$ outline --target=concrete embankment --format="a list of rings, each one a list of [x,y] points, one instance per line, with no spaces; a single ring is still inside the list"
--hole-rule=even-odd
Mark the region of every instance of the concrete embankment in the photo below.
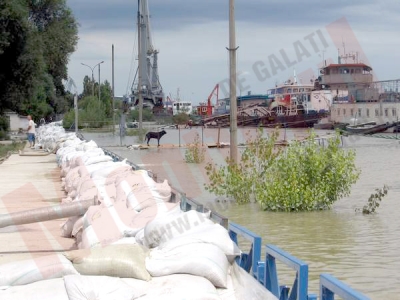
[[[38,150],[32,150],[25,148],[23,157],[17,154],[12,155],[0,165],[0,214],[6,214],[50,206],[59,205],[64,194],[61,187],[60,170],[56,163],[56,156],[53,154],[46,154]],[[74,240],[69,238],[62,238],[60,232],[60,226],[67,219],[59,219],[55,220],[24,225],[10,226],[4,228],[0,228],[0,264],[20,260],[51,254],[51,253],[74,249]]]

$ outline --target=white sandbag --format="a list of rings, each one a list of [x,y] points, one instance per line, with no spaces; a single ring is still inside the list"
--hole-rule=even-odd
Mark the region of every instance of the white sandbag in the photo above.
[[[103,163],[94,164],[86,166],[82,166],[80,167],[79,172],[80,176],[82,177],[86,175],[91,176],[92,172],[102,169],[106,167],[113,166],[117,163],[114,162],[101,162]]]
[[[128,207],[134,208],[135,210],[140,211],[149,206],[151,206],[155,203],[166,202],[170,200],[171,196],[171,188],[169,185],[167,180],[161,183],[157,183],[150,177],[146,171],[142,170],[136,170],[124,177],[118,177],[115,183],[117,190],[117,201],[122,200],[127,202]]]
[[[145,237],[144,242],[146,247],[150,248],[157,247],[161,243],[165,242],[172,239],[200,226],[209,225],[215,224],[204,214],[193,210],[179,214],[170,214],[160,218],[156,218],[147,224],[145,228]]]
[[[141,296],[136,299],[145,300],[155,299],[160,300],[175,300],[179,299],[202,300],[220,300],[216,289],[210,281],[202,277],[185,274],[176,274],[160,277],[153,277],[145,287],[141,286],[129,279],[123,279],[123,281],[129,285],[132,284],[132,286],[137,291],[141,293]]]
[[[166,203],[161,203],[148,207],[137,214],[129,225],[129,227],[137,229],[137,232],[142,229],[150,222],[158,218],[168,215],[177,215],[181,213],[180,206],[180,202],[176,203],[164,202]],[[120,203],[119,201],[115,203]]]
[[[113,160],[110,156],[106,155],[100,155],[102,156],[89,157],[85,162],[86,167],[88,165],[90,165],[105,162],[109,162]]]
[[[229,265],[229,263],[225,255],[217,246],[211,244],[197,243],[185,245],[167,251],[162,249],[156,249],[151,250],[149,255],[146,259],[146,267],[151,276],[155,277],[176,274],[189,274],[201,276],[207,279],[216,287],[221,287],[226,288],[227,284],[227,276]]]
[[[170,250],[183,245],[187,245],[193,243],[203,243],[212,244],[220,248],[225,254],[229,262],[232,263],[236,257],[241,255],[241,252],[239,248],[236,243],[232,241],[227,230],[219,224],[209,224],[211,225],[198,226],[188,231],[186,231],[181,235],[173,238],[165,242],[160,243],[158,248],[161,249]]]
[[[94,149],[98,147],[98,145],[92,140],[84,144],[84,150],[87,151],[91,149]]]
[[[138,244],[143,245],[144,245],[144,228],[140,229],[142,230],[139,230],[135,236],[135,240],[136,240]]]
[[[77,250],[64,253],[65,256],[71,261],[78,272],[82,275],[109,276],[117,277],[134,278],[149,281],[151,278],[149,272],[146,270],[145,261],[148,251],[145,247],[136,244],[134,245],[128,245],[111,245],[104,247],[85,250]]]
[[[264,287],[253,277],[243,269],[235,263],[231,265],[229,272],[232,277],[232,282],[234,287],[236,299],[245,300],[277,300],[277,298],[269,291]]]
[[[132,222],[138,213],[132,209],[127,209],[124,203],[115,203],[114,205],[110,206],[101,205],[89,207],[84,216],[84,231],[82,237],[82,247],[87,248],[102,245],[106,245],[115,241],[123,237],[134,237],[139,230],[143,227],[132,226]]]
[[[115,242],[114,242],[110,245],[126,245],[126,244],[130,245],[139,244],[136,240],[136,238],[134,237],[124,237],[120,239]]]
[[[74,216],[72,217],[71,217],[67,220],[61,225],[61,235],[64,237],[70,238],[72,235],[72,233],[74,225],[79,218],[81,218],[81,216]]]
[[[62,277],[66,275],[75,274],[79,274],[72,265],[70,261],[61,254],[57,254],[55,255],[51,255],[20,261],[0,265],[0,286],[11,286],[29,284],[37,281]]]
[[[64,279],[62,278],[53,279],[45,280],[40,281],[29,284],[18,286],[12,286],[5,290],[0,290],[0,299],[5,300],[70,300],[70,299],[65,288]]]
[[[113,164],[113,165],[94,171],[91,175],[92,178],[104,178],[117,176],[118,174],[127,171],[125,170],[130,170],[132,167],[126,164],[116,163]]]
[[[104,300],[108,299],[123,300],[127,300],[136,299],[139,295],[135,290],[119,278],[104,276],[92,276],[70,275],[64,277],[65,287],[70,300]]]
[[[99,192],[96,186],[92,187],[88,189],[84,189],[86,190],[83,192],[79,192],[77,193],[78,195],[76,196],[80,198],[76,201],[82,201],[94,199],[96,196],[98,199],[99,195],[98,194]]]

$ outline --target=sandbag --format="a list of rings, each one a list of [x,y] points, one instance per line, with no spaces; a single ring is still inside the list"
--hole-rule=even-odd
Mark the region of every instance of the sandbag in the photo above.
[[[70,300],[103,300],[101,299],[129,300],[134,299],[140,295],[131,287],[119,278],[104,276],[92,276],[70,275],[64,277],[65,286],[69,299]]]
[[[147,224],[145,228],[145,236],[144,243],[146,247],[150,248],[157,247],[161,243],[165,242],[172,239],[200,226],[209,225],[215,224],[206,216],[208,215],[192,210],[190,211],[175,215],[171,214],[162,217],[156,218]]]
[[[61,226],[61,235],[64,237],[70,238],[72,235],[72,233],[74,225],[78,219],[79,219],[83,216],[73,216],[66,220]]]
[[[127,206],[138,211],[142,210],[157,203],[170,201],[171,195],[171,188],[169,185],[167,180],[161,183],[157,183],[150,177],[146,171],[142,170],[138,170],[130,173],[125,176],[120,176],[116,179],[115,184],[117,188],[117,200],[127,201]]]
[[[232,283],[234,288],[235,294],[236,299],[245,300],[278,300],[275,296],[263,286],[253,277],[243,269],[235,263],[233,263],[230,268],[230,272],[232,279]]]
[[[0,286],[12,286],[29,284],[37,281],[62,277],[66,275],[73,275],[78,273],[69,260],[65,258],[62,254],[55,254],[21,261],[13,262],[1,265],[0,266]]]
[[[81,250],[76,250],[64,253],[64,254],[73,264],[73,265],[80,274],[84,275],[107,276],[133,278],[149,281],[151,277],[145,266],[145,258],[149,252],[145,247],[135,244],[137,245],[110,245],[105,247]]]
[[[113,160],[110,156],[106,155],[102,155],[98,156],[92,156],[87,159],[84,164],[87,166],[88,165],[90,165],[105,162],[109,162]]]
[[[211,244],[197,243],[185,245],[169,250],[158,249],[156,248],[151,250],[149,255],[146,259],[146,267],[151,276],[156,277],[174,274],[189,274],[201,276],[207,279],[216,287],[221,287],[225,288],[227,285],[227,276],[229,265],[229,263],[225,255],[217,246]]]
[[[54,279],[44,280],[29,284],[18,286],[12,286],[5,290],[0,290],[0,299],[5,300],[70,300],[66,291],[63,278],[58,278]]]
[[[136,299],[147,300],[153,299],[162,300],[175,300],[179,299],[202,300],[220,300],[216,289],[210,281],[202,277],[185,274],[175,274],[161,277],[153,277],[146,286],[138,286],[138,284],[129,279],[123,279],[123,281],[130,285],[138,291],[141,291],[141,296]]]
[[[203,243],[212,244],[220,248],[225,254],[229,262],[232,263],[236,257],[241,255],[241,252],[239,248],[236,243],[232,241],[227,230],[219,224],[212,224],[210,225],[198,226],[188,231],[186,231],[181,235],[173,238],[165,242],[160,243],[158,249],[170,250],[183,245],[187,245],[193,243]]]

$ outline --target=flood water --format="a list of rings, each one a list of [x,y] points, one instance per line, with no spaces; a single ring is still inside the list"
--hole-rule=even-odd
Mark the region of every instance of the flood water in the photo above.
[[[276,213],[261,211],[257,204],[239,205],[229,202],[215,202],[216,197],[204,190],[204,184],[208,180],[204,168],[206,163],[211,161],[220,165],[229,154],[229,148],[208,148],[206,152],[206,162],[199,164],[188,164],[184,161],[186,148],[180,146],[193,142],[197,131],[201,143],[207,144],[216,143],[219,135],[221,142],[229,142],[229,129],[211,129],[192,128],[179,130],[175,129],[167,129],[167,134],[160,140],[161,147],[157,148],[155,139],[150,142],[150,149],[142,150],[129,150],[126,145],[145,143],[134,137],[121,138],[110,134],[83,134],[87,140],[93,139],[102,146],[157,174],[159,179],[167,179],[171,185],[185,192],[189,196],[209,205],[233,221],[246,227],[261,236],[264,244],[274,244],[309,264],[309,293],[318,293],[319,273],[329,273],[372,299],[399,299],[400,289],[400,214],[399,210],[400,186],[399,176],[400,162],[400,141],[370,137],[343,137],[343,148],[356,149],[356,163],[361,172],[358,182],[353,186],[351,195],[336,202],[331,210],[319,212],[291,213]],[[355,208],[360,208],[366,204],[369,197],[376,188],[382,188],[385,184],[389,186],[388,195],[383,198],[381,205],[373,215],[364,215],[355,212]],[[291,139],[308,135],[306,130],[280,130],[281,138]],[[256,129],[238,128],[238,144],[244,142],[249,134],[254,136]],[[284,281],[279,283],[291,285],[293,280],[291,273],[278,265],[278,273],[281,269]],[[322,136],[330,131],[315,131]]]

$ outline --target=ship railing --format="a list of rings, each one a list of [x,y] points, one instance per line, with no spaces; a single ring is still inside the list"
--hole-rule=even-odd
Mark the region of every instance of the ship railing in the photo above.
[[[320,295],[319,300],[334,300],[336,295],[343,299],[356,300],[369,300],[369,298],[348,286],[336,278],[328,274],[320,274]]]

